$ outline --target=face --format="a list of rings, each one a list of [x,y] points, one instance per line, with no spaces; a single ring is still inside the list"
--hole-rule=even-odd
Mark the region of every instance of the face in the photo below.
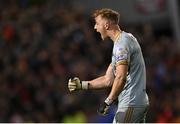
[[[101,37],[103,40],[108,37],[107,32],[108,27],[107,20],[106,20],[99,15],[99,17],[98,15],[95,19],[96,25],[95,23],[94,29],[101,34]]]

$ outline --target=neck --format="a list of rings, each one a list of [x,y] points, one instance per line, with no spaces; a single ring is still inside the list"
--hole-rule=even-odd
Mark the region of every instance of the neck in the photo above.
[[[119,37],[120,36],[122,31],[120,31],[122,30],[118,27],[110,31],[109,32],[109,37],[113,40],[111,41],[116,42]]]

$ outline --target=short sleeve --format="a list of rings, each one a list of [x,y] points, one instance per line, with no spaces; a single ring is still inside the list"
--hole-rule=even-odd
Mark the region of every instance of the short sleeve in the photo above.
[[[116,65],[128,65],[130,60],[130,56],[129,51],[127,46],[123,46],[119,47],[116,51]]]

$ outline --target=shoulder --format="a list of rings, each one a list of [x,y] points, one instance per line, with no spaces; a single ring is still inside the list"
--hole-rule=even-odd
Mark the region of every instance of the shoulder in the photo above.
[[[123,31],[122,36],[123,39],[127,41],[128,39],[128,41],[131,40],[135,40],[136,39],[133,34],[126,32]]]
[[[120,38],[119,39],[115,45],[118,47],[128,47],[129,42],[130,38],[130,35],[129,37],[130,33],[129,35],[128,33],[123,31]]]

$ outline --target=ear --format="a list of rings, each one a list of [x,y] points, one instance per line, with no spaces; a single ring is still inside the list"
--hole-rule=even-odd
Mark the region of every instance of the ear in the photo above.
[[[109,30],[110,26],[110,24],[106,22],[105,27],[106,30]]]

